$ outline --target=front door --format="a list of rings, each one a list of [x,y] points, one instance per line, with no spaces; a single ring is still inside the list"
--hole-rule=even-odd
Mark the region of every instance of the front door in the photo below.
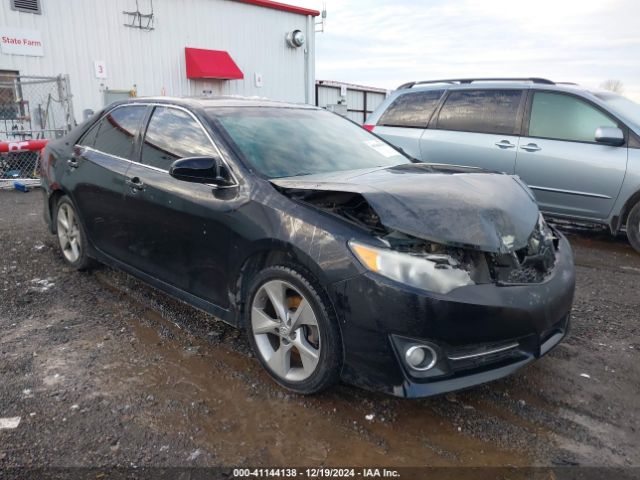
[[[517,156],[516,172],[534,192],[541,210],[549,213],[588,219],[607,219],[617,198],[626,172],[627,156],[627,146],[610,146],[594,142],[597,127],[618,127],[618,122],[596,106],[574,95],[536,90],[531,101],[530,116],[525,135],[521,138]]]
[[[126,214],[129,218],[129,247],[134,267],[164,282],[225,308],[229,303],[226,291],[227,260],[229,248],[229,232],[225,221],[231,209],[229,195],[233,196],[233,188],[228,190],[226,194],[210,185],[186,182],[171,177],[168,172],[171,164],[176,159],[195,156],[219,157],[220,154],[197,119],[185,110],[167,106],[155,106],[142,141],[139,159],[132,164],[127,174],[127,194],[125,204]]]

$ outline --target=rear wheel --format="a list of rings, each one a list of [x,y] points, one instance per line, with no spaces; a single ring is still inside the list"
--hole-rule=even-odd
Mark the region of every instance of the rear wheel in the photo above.
[[[640,252],[640,201],[631,210],[627,219],[626,230],[629,241],[632,246],[636,251]]]
[[[57,235],[61,252],[64,259],[71,266],[79,270],[87,269],[95,263],[87,254],[87,248],[86,236],[76,211],[69,197],[63,196],[59,200],[56,206],[55,217]]]
[[[245,316],[249,340],[257,357],[269,374],[281,385],[297,393],[310,394],[327,388],[338,380],[342,357],[339,329],[320,286],[311,275],[286,266],[277,266],[265,269],[254,278],[247,293]]]

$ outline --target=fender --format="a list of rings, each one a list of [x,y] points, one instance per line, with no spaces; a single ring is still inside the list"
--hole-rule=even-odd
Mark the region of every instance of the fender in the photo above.
[[[617,234],[622,226],[626,224],[627,218],[630,211],[640,200],[640,189],[639,189],[629,197],[624,204],[619,216],[614,216],[610,226],[612,234]]]

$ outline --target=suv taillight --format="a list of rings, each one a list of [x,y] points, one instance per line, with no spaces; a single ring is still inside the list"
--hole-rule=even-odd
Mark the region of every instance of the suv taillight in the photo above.
[[[365,129],[371,132],[374,130],[375,125],[368,124],[364,124],[363,127]]]

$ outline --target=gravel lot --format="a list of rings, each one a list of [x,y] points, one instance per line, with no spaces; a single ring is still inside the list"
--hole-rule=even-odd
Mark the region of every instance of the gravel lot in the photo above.
[[[571,336],[546,357],[509,378],[463,392],[422,400],[400,400],[340,385],[329,392],[309,398],[288,394],[274,385],[251,355],[242,334],[212,317],[176,301],[125,274],[103,267],[81,274],[64,265],[53,236],[47,232],[42,219],[42,196],[38,190],[28,193],[0,190],[0,418],[21,417],[17,428],[0,430],[0,466],[165,466],[254,465],[451,466],[562,465],[640,466],[640,335],[640,257],[622,239],[587,231],[573,231],[570,236],[576,258],[578,281]]]

